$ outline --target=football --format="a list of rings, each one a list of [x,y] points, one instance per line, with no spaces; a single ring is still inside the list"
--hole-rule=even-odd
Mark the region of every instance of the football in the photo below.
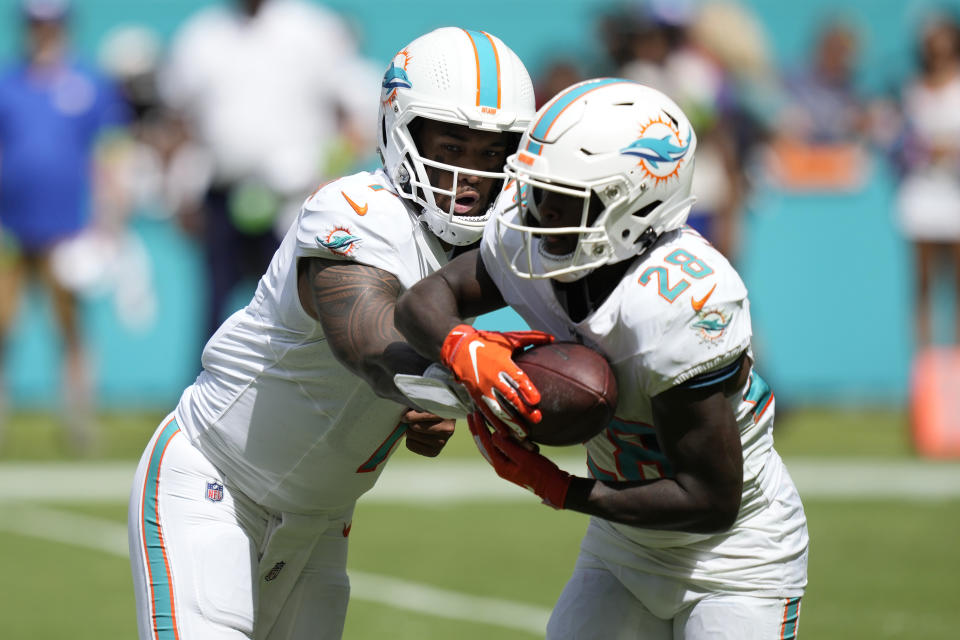
[[[540,392],[542,419],[538,424],[528,423],[530,441],[549,446],[566,446],[583,443],[599,433],[613,418],[618,398],[618,388],[612,369],[603,355],[584,345],[571,342],[556,342],[551,344],[536,346],[514,356],[514,360],[525,372]]]

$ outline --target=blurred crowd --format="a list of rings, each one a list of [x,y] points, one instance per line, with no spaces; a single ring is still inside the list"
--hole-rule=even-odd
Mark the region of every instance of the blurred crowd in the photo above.
[[[95,64],[81,61],[70,45],[72,13],[83,8],[66,0],[23,0],[20,6],[23,54],[0,73],[0,231],[4,243],[0,276],[0,346],[16,323],[23,285],[34,280],[50,293],[64,348],[62,414],[70,444],[80,451],[94,446],[92,374],[77,305],[87,294],[111,294],[121,323],[132,330],[153,325],[158,315],[148,254],[130,224],[133,215],[167,219],[195,241],[203,260],[205,282],[183,284],[203,289],[206,304],[204,342],[231,311],[229,298],[240,282],[261,276],[303,199],[323,181],[372,154],[381,69],[359,54],[356,39],[340,15],[305,0],[233,0],[196,11],[166,43],[146,25],[120,25],[103,38]]]
[[[730,1],[636,0],[614,5],[595,27],[606,57],[594,69],[579,68],[571,57],[556,57],[539,76],[538,100],[543,101],[568,83],[593,75],[621,76],[656,87],[674,98],[690,116],[699,140],[693,191],[698,199],[688,221],[735,262],[740,249],[742,219],[750,192],[764,186],[788,193],[854,194],[863,188],[876,161],[889,165],[898,183],[894,212],[897,226],[913,250],[915,281],[915,343],[919,350],[934,344],[931,295],[938,279],[953,280],[960,301],[960,39],[958,16],[946,11],[929,13],[913,37],[916,56],[911,77],[889,79],[890,89],[878,96],[866,92],[861,81],[863,43],[870,35],[853,15],[836,14],[822,20],[815,32],[805,63],[795,68],[777,68],[765,26],[742,4]],[[955,314],[954,344],[960,343],[960,313]]]
[[[86,294],[111,292],[123,324],[134,329],[154,322],[158,313],[147,251],[130,225],[131,215],[165,219],[195,240],[205,264],[205,339],[230,312],[230,297],[238,283],[261,274],[303,198],[329,177],[363,166],[375,166],[375,125],[381,66],[363,56],[356,36],[340,15],[308,0],[231,0],[196,11],[167,42],[146,25],[119,25],[104,37],[93,65],[79,61],[69,39],[73,7],[64,0],[21,1],[22,55],[6,64],[0,78],[0,353],[16,320],[23,285],[32,279],[49,291],[64,346],[64,411],[77,447],[88,446],[93,382],[75,306]],[[896,209],[900,226],[916,257],[916,338],[919,346],[931,343],[929,292],[938,273],[950,269],[960,284],[960,38],[956,16],[932,15],[917,34],[915,74],[887,96],[868,96],[860,90],[856,77],[865,34],[856,22],[835,18],[821,24],[802,68],[778,69],[765,28],[743,5],[729,1],[637,0],[615,3],[591,25],[604,55],[586,68],[579,57],[559,53],[534,73],[539,104],[574,81],[600,75],[621,76],[659,88],[678,102],[693,122],[699,141],[693,190],[698,199],[689,221],[735,262],[748,195],[762,183],[788,191],[854,192],[861,187],[877,154],[893,165],[900,180]]]

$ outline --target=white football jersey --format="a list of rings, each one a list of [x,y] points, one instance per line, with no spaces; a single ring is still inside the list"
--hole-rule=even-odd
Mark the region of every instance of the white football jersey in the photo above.
[[[303,310],[298,297],[297,264],[299,257],[311,256],[362,263],[393,273],[406,288],[447,262],[439,241],[417,221],[416,214],[398,195],[383,171],[359,173],[327,184],[308,198],[260,281],[251,302],[228,319],[207,343],[202,355],[203,370],[193,385],[185,390],[175,414],[186,435],[232,483],[260,505],[280,511],[314,513],[347,506],[372,487],[388,458],[405,431],[398,421],[405,407],[377,396],[364,380],[347,370],[333,356],[320,325]]]
[[[690,227],[664,234],[629,270],[603,304],[578,323],[572,321],[558,300],[551,281],[516,278],[497,254],[500,239],[508,256],[523,248],[521,234],[502,225],[489,224],[480,249],[484,264],[503,296],[532,328],[549,332],[561,340],[580,341],[605,355],[613,367],[620,391],[615,421],[586,444],[589,475],[600,480],[643,480],[673,475],[669,462],[660,449],[653,423],[651,398],[672,387],[732,362],[750,349],[751,325],[746,287],[724,256]],[[645,529],[599,520],[596,524],[611,535],[598,549],[588,548],[598,537],[588,535],[583,547],[602,557],[643,570],[678,577],[684,575],[756,592],[769,586],[776,595],[798,595],[805,583],[807,534],[802,506],[793,484],[773,446],[773,393],[754,369],[746,388],[728,397],[740,428],[744,460],[744,483],[740,515],[730,531],[713,535]],[[513,196],[509,186],[497,203],[510,202]],[[614,546],[627,547],[629,562]],[[524,264],[528,257],[521,254],[517,263]],[[784,579],[792,590],[783,591]]]

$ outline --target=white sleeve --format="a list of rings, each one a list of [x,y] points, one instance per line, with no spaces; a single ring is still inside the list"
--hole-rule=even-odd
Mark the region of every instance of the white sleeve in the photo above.
[[[651,397],[702,374],[732,362],[749,347],[751,334],[749,310],[746,300],[712,306],[708,314],[687,320],[676,318],[663,328],[661,338],[654,343],[654,348],[638,354],[636,366],[642,373],[644,390]],[[712,337],[704,338],[709,333]]]
[[[375,267],[397,274],[400,256],[397,247],[413,233],[404,207],[395,196],[367,189],[353,181],[340,180],[329,184],[307,199],[300,212],[297,224],[297,255],[355,262]],[[348,197],[358,206],[368,207],[362,216],[352,208]]]
[[[679,297],[673,305],[648,289],[643,290],[632,305],[627,307],[624,317],[628,329],[637,336],[633,367],[638,382],[650,397],[702,374],[732,362],[751,345],[752,328],[746,289],[736,272],[724,261],[723,269],[718,267],[714,282],[704,282],[693,293]],[[717,284],[707,302],[698,310],[691,305],[690,299],[704,296],[713,284]]]

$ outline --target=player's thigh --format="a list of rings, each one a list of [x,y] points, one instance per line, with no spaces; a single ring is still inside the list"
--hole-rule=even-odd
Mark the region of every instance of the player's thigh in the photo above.
[[[675,618],[675,636],[677,640],[792,640],[796,638],[799,621],[800,598],[767,598],[732,595],[719,595],[704,598]]]
[[[546,638],[552,640],[672,640],[670,623],[655,616],[620,582],[614,574],[587,554],[581,552],[573,573],[560,596],[548,623]]]
[[[252,637],[257,598],[254,583],[257,572],[257,551],[266,524],[245,497],[233,495],[228,487],[223,487],[217,471],[186,439],[172,421],[160,427],[145,452],[137,471],[128,514],[131,565],[134,579],[139,631],[142,639],[174,634],[181,640],[244,640]]]
[[[346,570],[348,537],[344,536],[340,527],[334,527],[317,542],[292,591],[286,599],[275,624],[268,635],[266,640],[339,640],[342,635],[350,592],[349,579]],[[270,597],[265,590],[262,597]]]

